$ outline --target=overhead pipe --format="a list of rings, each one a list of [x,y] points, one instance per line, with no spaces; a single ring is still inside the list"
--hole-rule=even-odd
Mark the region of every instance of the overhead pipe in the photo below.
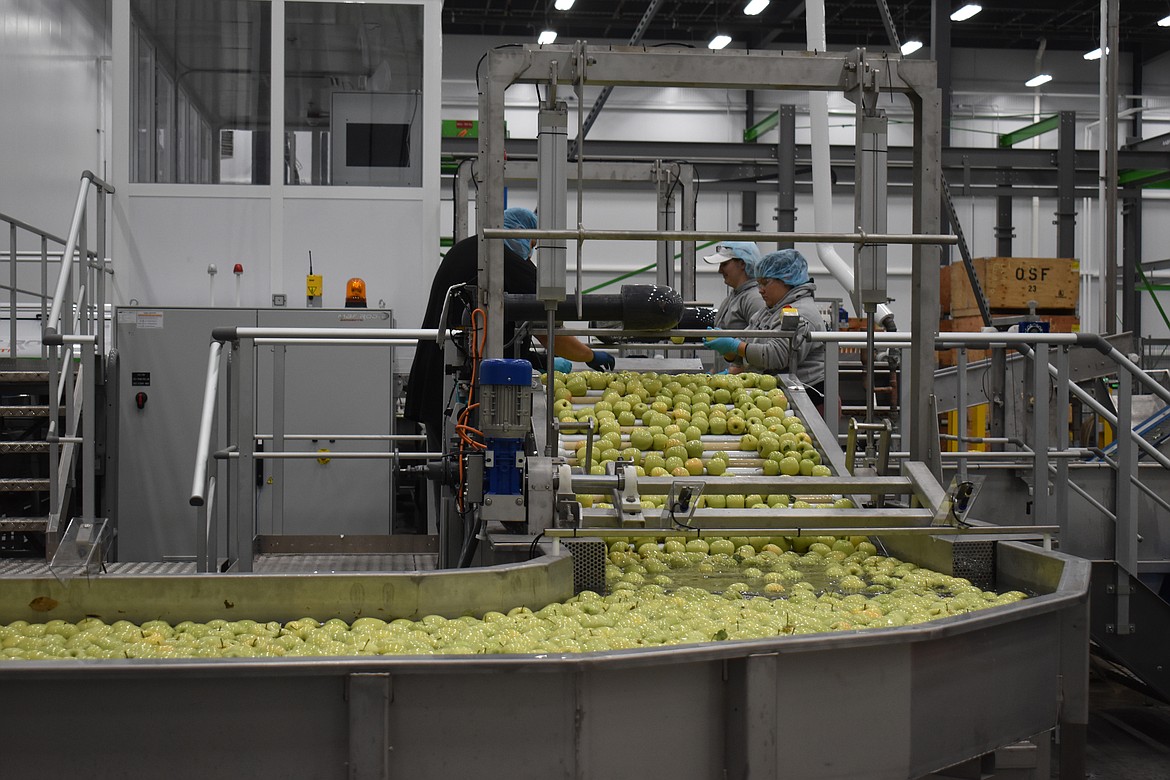
[[[821,232],[820,228],[828,229],[832,206],[827,93],[813,90],[809,95],[809,110],[811,122],[811,140],[814,204],[814,230]],[[805,5],[807,47],[809,51],[827,52],[824,0],[808,0]],[[816,243],[818,257],[833,277],[852,295],[855,287],[853,270],[850,264],[842,258],[832,244]],[[878,304],[875,316],[878,322],[888,331],[896,330],[893,313],[885,304]]]

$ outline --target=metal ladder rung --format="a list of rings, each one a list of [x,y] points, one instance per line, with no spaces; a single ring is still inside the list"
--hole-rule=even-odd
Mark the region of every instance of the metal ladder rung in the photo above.
[[[0,454],[11,454],[44,453],[48,452],[49,446],[48,441],[0,441]]]
[[[47,478],[4,478],[0,480],[0,492],[31,492],[48,491],[50,487],[50,480]]]
[[[4,517],[0,519],[0,533],[9,532],[43,532],[47,531],[49,519],[46,517]]]
[[[4,405],[0,407],[0,417],[12,417],[16,418],[39,417],[48,417],[50,413],[50,408],[46,405]]]

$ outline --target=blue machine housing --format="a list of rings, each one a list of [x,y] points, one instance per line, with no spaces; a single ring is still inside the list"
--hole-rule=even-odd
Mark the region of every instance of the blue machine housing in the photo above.
[[[521,495],[523,491],[522,457],[524,453],[524,435],[530,427],[532,367],[530,361],[518,359],[485,359],[479,367],[481,421],[489,462],[484,471],[484,494],[505,495]]]

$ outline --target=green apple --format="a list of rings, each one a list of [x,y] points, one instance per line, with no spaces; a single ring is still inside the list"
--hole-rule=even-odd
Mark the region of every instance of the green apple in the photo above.
[[[702,460],[697,457],[692,457],[685,461],[684,466],[690,476],[699,476],[703,474],[705,466]]]
[[[727,433],[733,435],[741,435],[746,431],[747,425],[743,418],[734,416],[727,419]]]
[[[653,436],[647,428],[635,428],[630,434],[630,439],[631,445],[642,451],[649,450],[653,444]]]
[[[726,495],[726,504],[727,508],[738,509],[743,509],[745,503],[743,495],[733,494]]]
[[[815,465],[812,469],[811,475],[815,477],[824,477],[831,476],[832,472],[830,468],[824,465]]]
[[[711,508],[718,509],[726,508],[726,496],[719,494],[708,494],[705,495],[707,506]]]
[[[750,434],[745,434],[741,437],[739,447],[741,451],[755,451],[758,446],[758,440],[754,435]]]
[[[684,460],[691,456],[684,445],[680,444],[668,445],[668,446],[663,449],[663,454],[668,460],[672,458],[677,458]]]
[[[709,432],[714,435],[723,435],[728,432],[728,423],[726,418],[722,416],[714,416],[710,419]]]
[[[795,476],[800,474],[801,470],[800,463],[801,463],[800,459],[793,457],[786,457],[781,461],[780,466],[781,473],[787,476]]]
[[[654,477],[665,477],[670,476],[670,472],[666,468],[662,467],[655,467],[649,470],[649,476]]]
[[[799,462],[799,468],[801,476],[812,476],[812,470],[815,465],[813,462],[807,459],[801,459]]]
[[[762,472],[764,476],[775,476],[780,474],[780,466],[777,461],[770,459],[765,459],[762,465]]]
[[[636,424],[637,420],[635,415],[632,411],[626,410],[618,412],[617,420],[620,425],[625,426],[632,426]]]
[[[785,494],[769,494],[767,497],[768,504],[772,507],[787,507],[790,502],[789,496]],[[773,539],[772,543],[776,543]]]
[[[704,451],[704,444],[699,438],[694,440],[688,440],[684,446],[689,456],[693,458],[701,457]]]
[[[710,458],[706,464],[706,472],[712,476],[720,476],[725,473],[727,466],[726,462],[718,458]]]
[[[673,456],[668,456],[665,461],[665,469],[672,473],[680,469],[684,470],[685,459],[683,457]]]
[[[661,469],[665,467],[665,459],[659,452],[649,452],[644,456],[643,465],[647,470],[648,472],[652,472],[656,469]]]
[[[686,441],[690,441],[699,440],[702,435],[702,431],[697,426],[693,425],[687,427],[683,432]]]

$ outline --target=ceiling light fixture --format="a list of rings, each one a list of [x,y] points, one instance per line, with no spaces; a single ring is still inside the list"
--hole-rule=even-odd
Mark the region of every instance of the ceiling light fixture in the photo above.
[[[743,10],[743,14],[751,16],[757,15],[767,8],[770,3],[770,0],[750,0]]]
[[[952,13],[950,17],[952,21],[960,22],[965,21],[973,17],[982,11],[982,6],[974,3],[967,3]]]
[[[1157,22],[1158,26],[1163,27],[1170,27],[1170,15],[1168,15]]]
[[[907,56],[919,50],[923,47],[923,43],[919,40],[915,39],[910,39],[901,45],[901,52],[903,56]]]
[[[573,7],[575,0],[555,0],[554,6],[556,10],[565,11],[569,10]]]
[[[726,47],[732,40],[730,36],[723,34],[716,34],[711,40],[708,45],[708,48],[712,50],[720,50]]]
[[[1102,49],[1099,47],[1083,54],[1083,59],[1091,61],[1099,60],[1102,56]]]
[[[1053,77],[1048,74],[1038,74],[1024,83],[1028,87],[1039,87],[1051,81]]]
[[[557,38],[557,33],[552,30],[543,30],[538,37],[538,45],[545,45],[552,44]]]

